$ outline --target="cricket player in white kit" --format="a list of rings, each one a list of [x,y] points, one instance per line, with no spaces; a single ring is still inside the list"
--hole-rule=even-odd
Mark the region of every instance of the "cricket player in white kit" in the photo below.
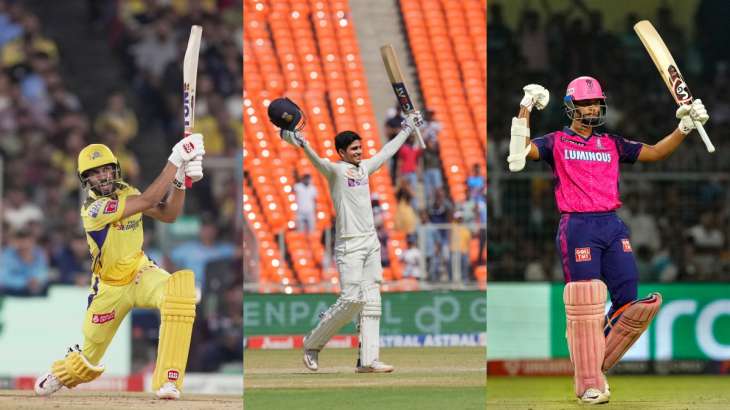
[[[359,355],[356,371],[360,373],[385,373],[394,371],[394,367],[379,361],[379,330],[381,311],[380,285],[382,281],[382,271],[379,242],[373,220],[368,177],[395,154],[415,128],[422,124],[421,113],[415,112],[407,116],[398,135],[371,158],[362,159],[361,137],[351,131],[340,132],[335,138],[335,146],[342,161],[334,163],[317,155],[294,125],[281,131],[281,135],[288,143],[303,148],[310,161],[327,179],[336,214],[335,260],[340,274],[341,294],[335,303],[322,313],[318,324],[304,339],[304,362],[307,368],[314,371],[318,370],[318,353],[339,329],[359,315],[358,323],[360,343]],[[268,112],[272,118],[272,107]],[[277,114],[278,105],[273,111]]]

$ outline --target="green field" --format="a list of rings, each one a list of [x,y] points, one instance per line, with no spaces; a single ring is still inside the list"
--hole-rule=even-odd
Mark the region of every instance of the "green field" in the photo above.
[[[608,376],[611,393],[611,399],[609,403],[598,408],[635,409],[730,409],[730,377],[726,376]],[[573,393],[572,377],[489,377],[487,384],[487,409],[559,409],[586,408],[578,403]]]
[[[397,368],[392,374],[355,374],[354,367],[357,354],[356,349],[326,349],[320,355],[320,371],[312,372],[305,368],[301,360],[302,350],[246,350],[244,360],[244,401],[246,409],[324,410],[328,409],[367,410],[413,409],[424,410],[446,409],[483,410],[485,405],[485,368],[484,348],[390,348],[381,350],[381,359]]]

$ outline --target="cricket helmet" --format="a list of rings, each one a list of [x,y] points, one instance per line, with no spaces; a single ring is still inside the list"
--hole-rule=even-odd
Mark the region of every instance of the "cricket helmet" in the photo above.
[[[304,127],[305,121],[304,113],[291,99],[284,97],[273,100],[268,107],[268,116],[271,122],[282,130],[290,130],[288,131],[300,130]]]
[[[595,78],[587,76],[582,76],[573,80],[568,84],[564,100],[564,104],[566,115],[572,120],[578,120],[585,125],[593,127],[599,126],[605,124],[606,106],[606,97],[602,90],[600,83]],[[579,113],[575,103],[589,100],[600,100],[599,105],[600,111],[598,116],[584,116]]]
[[[111,182],[121,182],[121,167],[118,160],[109,147],[103,144],[90,144],[81,150],[78,157],[78,162],[77,166],[78,176],[84,188],[91,188],[98,195],[102,195],[97,186],[89,186],[88,176],[84,174],[90,170],[107,165],[114,165],[114,176]]]

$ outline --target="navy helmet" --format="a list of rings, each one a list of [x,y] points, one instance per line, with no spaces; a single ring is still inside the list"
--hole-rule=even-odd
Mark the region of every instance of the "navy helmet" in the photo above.
[[[283,130],[293,131],[302,129],[304,125],[304,115],[301,109],[291,100],[288,98],[284,97],[273,100],[268,107],[268,115],[271,122],[275,125]]]

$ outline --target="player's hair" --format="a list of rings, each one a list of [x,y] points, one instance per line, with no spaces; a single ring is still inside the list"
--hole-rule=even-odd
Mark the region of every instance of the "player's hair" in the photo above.
[[[338,153],[340,149],[345,150],[351,145],[354,141],[361,140],[361,138],[357,133],[347,130],[349,131],[343,131],[339,133],[335,136],[335,146]]]

